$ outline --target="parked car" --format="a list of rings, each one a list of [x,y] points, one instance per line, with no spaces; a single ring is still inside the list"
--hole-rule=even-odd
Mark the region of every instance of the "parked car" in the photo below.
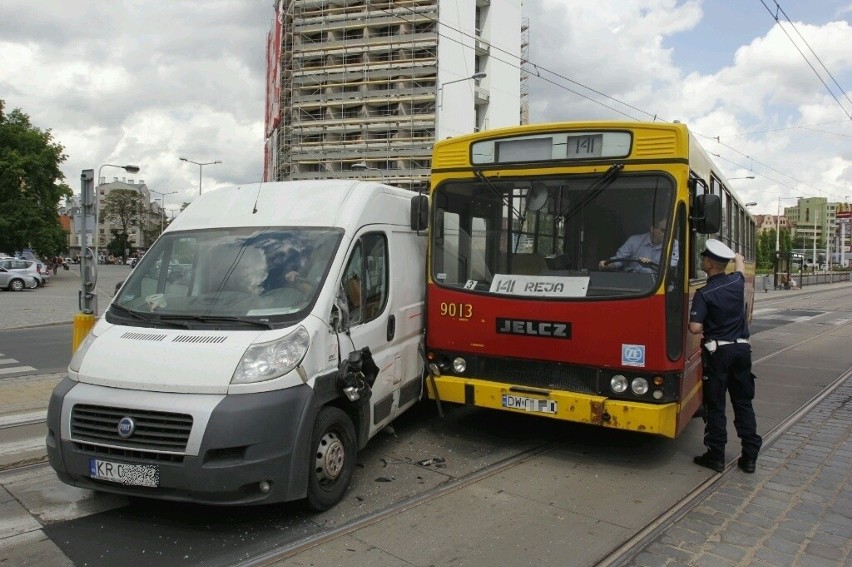
[[[11,291],[21,291],[28,288],[30,289],[38,287],[38,281],[30,275],[14,271],[11,271],[1,266],[0,267],[0,289]]]
[[[2,258],[0,261],[0,267],[15,273],[29,275],[37,281],[39,287],[43,287],[49,280],[49,275],[44,264],[35,260],[28,260],[13,258]]]

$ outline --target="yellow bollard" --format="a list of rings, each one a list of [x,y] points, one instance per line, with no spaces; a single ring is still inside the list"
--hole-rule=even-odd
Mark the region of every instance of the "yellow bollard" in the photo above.
[[[72,350],[72,354],[74,353],[85,338],[95,323],[96,319],[94,314],[81,312],[74,315],[73,327]]]

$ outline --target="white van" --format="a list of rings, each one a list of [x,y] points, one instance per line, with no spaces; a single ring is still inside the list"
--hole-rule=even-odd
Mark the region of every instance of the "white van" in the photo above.
[[[262,504],[306,498],[312,509],[328,509],[341,499],[355,469],[357,449],[421,397],[423,365],[418,350],[424,319],[424,288],[426,197],[382,184],[337,180],[254,184],[216,190],[199,197],[174,220],[136,266],[73,357],[66,377],[54,390],[49,405],[47,447],[50,463],[62,481],[77,487],[134,496],[215,504]]]

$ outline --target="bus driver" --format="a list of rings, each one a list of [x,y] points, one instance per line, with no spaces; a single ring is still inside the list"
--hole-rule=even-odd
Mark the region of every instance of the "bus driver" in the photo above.
[[[612,258],[599,261],[599,268],[605,270],[621,268],[630,271],[647,272],[651,273],[656,272],[663,251],[664,239],[668,219],[662,218],[652,224],[647,233],[636,234],[629,237],[616,252]],[[671,265],[675,266],[678,261],[678,244],[675,240],[672,254]]]

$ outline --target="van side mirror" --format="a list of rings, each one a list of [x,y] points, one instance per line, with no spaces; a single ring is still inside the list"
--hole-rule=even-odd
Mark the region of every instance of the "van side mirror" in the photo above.
[[[691,218],[694,230],[700,234],[714,234],[719,231],[721,223],[721,199],[718,195],[710,194],[702,194],[696,196],[694,200],[694,212]]]
[[[411,198],[410,219],[410,226],[411,230],[416,231],[426,230],[429,226],[428,222],[429,216],[429,204],[428,197],[424,195],[417,195]]]

